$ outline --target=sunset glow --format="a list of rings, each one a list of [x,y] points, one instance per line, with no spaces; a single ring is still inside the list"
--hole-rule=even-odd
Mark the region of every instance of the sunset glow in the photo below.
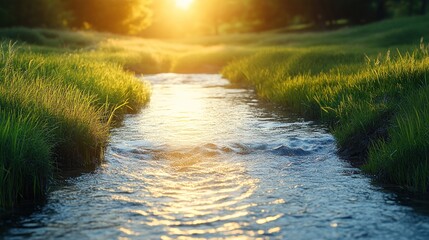
[[[186,10],[190,8],[190,7],[193,2],[193,0],[176,0],[176,6],[181,9],[184,10]]]

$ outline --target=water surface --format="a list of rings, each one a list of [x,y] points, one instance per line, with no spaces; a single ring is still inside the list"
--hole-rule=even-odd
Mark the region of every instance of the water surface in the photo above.
[[[127,116],[122,127],[114,129],[106,154],[106,162],[94,172],[66,180],[50,193],[47,203],[33,214],[10,224],[2,236],[11,239],[31,238],[36,239],[256,239],[429,239],[429,217],[402,203],[396,195],[370,183],[370,179],[337,157],[334,139],[323,126],[289,115],[257,100],[253,91],[229,87],[228,82],[217,75],[191,75],[161,74],[146,77],[153,85],[152,101],[140,114]]]

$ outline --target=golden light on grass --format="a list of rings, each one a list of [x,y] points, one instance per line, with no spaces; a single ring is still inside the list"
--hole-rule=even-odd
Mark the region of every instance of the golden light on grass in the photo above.
[[[184,10],[188,10],[191,6],[194,0],[176,0],[175,2],[177,7],[180,9]]]

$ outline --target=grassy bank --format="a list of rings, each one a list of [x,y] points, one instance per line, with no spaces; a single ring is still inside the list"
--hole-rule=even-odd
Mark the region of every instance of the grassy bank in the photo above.
[[[255,53],[261,47],[254,47],[249,45],[239,46],[235,44],[223,43],[215,43],[211,44],[209,39],[201,38],[195,39],[196,43],[191,42],[187,39],[164,41],[153,39],[145,39],[93,32],[76,32],[55,30],[39,29],[14,28],[12,29],[0,29],[0,39],[7,40],[17,41],[25,44],[24,50],[31,47],[31,51],[42,54],[48,54],[77,53],[84,58],[90,60],[107,62],[121,65],[126,69],[136,73],[142,73],[146,74],[166,72],[191,73],[218,73],[227,63]]]
[[[149,99],[149,87],[135,78],[133,74],[124,71],[121,65],[100,60],[88,59],[78,53],[56,53],[52,52],[38,53],[25,46],[14,46],[7,42],[2,42],[0,48],[0,207],[11,207],[25,199],[33,199],[43,195],[47,182],[56,168],[70,168],[94,166],[101,161],[104,148],[109,136],[109,130],[112,120],[127,112],[138,110]]]
[[[126,37],[99,33],[17,28],[0,30],[1,45],[0,66],[0,177],[0,207],[10,207],[21,200],[43,195],[46,184],[55,169],[93,165],[101,160],[112,119],[119,118],[123,113],[137,111],[148,100],[149,88],[136,80],[133,73],[179,72],[184,73],[215,73],[221,70],[224,76],[236,83],[254,87],[261,97],[278,103],[309,117],[325,121],[331,125],[342,152],[353,159],[368,160],[363,168],[383,180],[396,183],[418,191],[426,191],[429,177],[427,110],[429,88],[427,84],[429,60],[427,46],[419,45],[419,38],[429,39],[429,17],[417,17],[386,21],[364,26],[330,32],[291,34],[274,31],[262,33],[191,38],[167,41]],[[16,46],[10,46],[10,40],[19,42]]]
[[[429,117],[428,113],[429,85],[429,46],[418,42],[419,37],[428,37],[429,17],[416,18],[393,20],[362,27],[330,33],[323,33],[319,39],[316,34],[305,34],[314,38],[296,42],[292,41],[286,46],[261,51],[250,57],[230,63],[222,72],[224,76],[234,82],[253,86],[260,97],[286,106],[295,111],[314,119],[320,119],[330,124],[339,144],[340,152],[349,158],[362,162],[364,170],[376,176],[383,181],[400,185],[414,191],[427,192],[429,181],[429,128],[427,124]],[[352,47],[358,41],[359,47]],[[418,38],[411,41],[410,37]],[[297,39],[304,37],[296,35]]]

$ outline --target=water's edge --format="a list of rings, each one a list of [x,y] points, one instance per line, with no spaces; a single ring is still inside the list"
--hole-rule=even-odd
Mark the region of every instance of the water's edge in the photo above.
[[[400,195],[376,184],[349,163],[338,158],[335,140],[323,125],[292,116],[271,105],[258,100],[252,90],[231,88],[228,81],[217,75],[204,74],[200,75],[160,74],[146,77],[152,82],[154,89],[152,102],[137,115],[128,115],[124,120],[124,124],[112,130],[111,141],[106,151],[106,161],[95,171],[61,181],[52,190],[46,204],[37,207],[33,214],[11,221],[0,236],[15,239],[27,238],[40,239],[147,238],[151,239],[190,238],[205,238],[284,239],[404,238],[423,239],[429,236],[429,218],[424,203],[417,204],[409,201],[413,196]]]

